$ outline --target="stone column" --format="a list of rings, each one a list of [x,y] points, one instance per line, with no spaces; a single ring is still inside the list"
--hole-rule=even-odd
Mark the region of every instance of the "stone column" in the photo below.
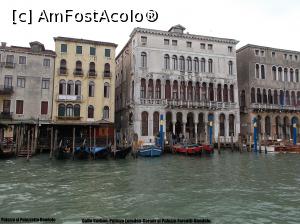
[[[219,113],[215,112],[214,114],[213,129],[214,130],[213,137],[213,141],[211,142],[216,142],[215,139],[218,139],[219,129],[220,125],[219,124]]]

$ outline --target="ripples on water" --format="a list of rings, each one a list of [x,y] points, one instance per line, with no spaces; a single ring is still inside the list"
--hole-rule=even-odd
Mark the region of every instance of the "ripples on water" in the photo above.
[[[52,217],[57,219],[57,223],[81,223],[81,219],[85,217],[124,218],[209,218],[214,223],[300,223],[300,154],[278,154],[256,155],[252,153],[235,153],[225,152],[220,155],[216,154],[211,157],[189,157],[174,155],[165,155],[160,158],[140,158],[136,160],[129,158],[125,160],[77,161],[63,161],[49,160],[47,155],[41,155],[34,157],[27,163],[25,159],[5,160],[0,160],[0,213],[2,217]]]

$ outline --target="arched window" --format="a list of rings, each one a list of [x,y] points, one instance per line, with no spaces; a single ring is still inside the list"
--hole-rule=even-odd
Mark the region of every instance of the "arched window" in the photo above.
[[[274,104],[277,105],[278,103],[278,95],[277,90],[274,90]]]
[[[68,104],[66,108],[66,116],[69,117],[73,117],[73,106],[70,104]]]
[[[109,119],[109,107],[108,106],[104,106],[103,111],[103,119]]]
[[[234,62],[230,61],[228,62],[229,74],[229,75],[233,75],[233,63]]]
[[[292,91],[291,94],[291,104],[294,106],[296,106],[296,96],[294,91]]]
[[[259,88],[257,90],[257,103],[262,103],[261,92]]]
[[[265,132],[267,135],[268,136],[272,135],[271,134],[271,121],[269,116],[266,116],[265,119]]]
[[[261,65],[261,79],[265,79],[265,69],[264,65]]]
[[[154,93],[153,95],[154,92],[153,81],[151,78],[148,82],[148,97],[149,99],[153,99],[154,97]]]
[[[232,102],[233,104],[234,100],[234,86],[232,85],[230,85],[230,102]]]
[[[218,84],[217,89],[217,101],[220,102],[222,101],[222,93],[221,84]]]
[[[259,65],[260,64],[256,64],[255,67],[255,72],[256,78],[260,79],[258,78],[260,78]]]
[[[268,93],[268,102],[269,104],[273,104],[273,99],[271,90],[269,88]]]
[[[158,112],[154,112],[153,115],[153,135],[156,136],[157,136],[157,135],[159,132],[159,114]]]
[[[251,103],[255,103],[256,102],[255,99],[255,88],[252,87],[251,90]]]
[[[110,68],[110,64],[109,63],[105,63],[104,68],[104,77],[110,77],[111,75]]]
[[[141,135],[144,136],[148,136],[148,113],[144,111],[143,113],[142,111],[141,117],[142,115],[142,120],[141,127],[142,131],[141,129]]]
[[[280,90],[280,105],[284,105],[284,94],[283,90]]]
[[[66,81],[64,80],[60,80],[59,83],[59,94],[64,95],[66,94]]]
[[[214,60],[210,59],[208,61],[208,72],[211,73],[213,72],[213,61]],[[229,74],[231,74],[230,72]]]
[[[175,55],[173,55],[172,58],[173,70],[178,70],[178,63],[177,56]]]
[[[283,78],[282,73],[282,69],[280,66],[278,69],[278,80],[280,81],[284,81]]]
[[[235,118],[233,114],[230,114],[229,117],[229,136],[234,136],[235,134],[235,126],[234,128],[235,124]]]
[[[298,84],[299,82],[299,78],[300,80],[299,75],[299,71],[297,68],[295,71],[295,80]]]
[[[199,73],[199,60],[196,56],[194,59],[194,69],[195,73]]]
[[[225,84],[223,90],[223,100],[224,102],[228,102],[228,88],[227,84]]]
[[[284,68],[284,81],[287,82],[288,80],[288,69],[286,68]]]
[[[206,71],[205,66],[206,62],[205,58],[201,58],[201,72],[204,73]]]
[[[187,68],[188,72],[192,72],[192,61],[191,57],[187,57]]]
[[[180,98],[181,100],[185,100],[185,92],[186,88],[185,83],[183,80],[180,84]]]
[[[94,62],[90,62],[89,65],[89,76],[96,76],[95,65],[95,63]]]
[[[267,104],[267,96],[266,89],[263,89],[263,104]]]
[[[60,64],[60,74],[66,74],[67,72],[67,63],[65,59],[61,59]]]
[[[147,98],[146,97],[146,80],[145,79],[141,79],[140,95],[141,99]]]
[[[74,82],[71,80],[69,80],[67,84],[67,95],[74,95]]]
[[[176,99],[177,101],[178,97],[178,82],[175,80],[173,83],[173,99]]]
[[[146,68],[147,66],[147,54],[144,52],[142,52],[141,55],[141,66],[142,68]]]
[[[165,98],[169,100],[171,99],[171,89],[170,80],[166,80],[165,89]]]
[[[170,69],[170,58],[168,54],[165,54],[164,57],[164,69],[168,69],[166,70]]]
[[[286,91],[286,99],[285,103],[286,105],[290,105],[290,96],[289,91]]]
[[[273,80],[277,80],[277,76],[276,71],[277,73],[276,69],[277,70],[275,66],[272,67]]]
[[[210,101],[214,101],[214,94],[213,83],[209,83],[209,99]]]
[[[200,101],[200,86],[199,82],[196,82],[195,91],[195,99],[196,101]]]
[[[109,98],[110,87],[109,83],[105,82],[107,83],[104,83],[104,96],[105,98]]]
[[[156,79],[155,90],[155,98],[157,99],[161,99],[161,83],[159,79],[157,81]]]
[[[294,70],[292,69],[290,69],[290,82],[294,82]]]
[[[74,117],[80,117],[80,105],[79,104],[75,104],[74,107]]]
[[[245,90],[242,90],[241,95],[241,106],[243,109],[246,105],[246,97]],[[251,90],[252,92],[252,89]]]
[[[66,108],[64,104],[59,104],[58,107],[58,116],[61,117],[65,116],[65,110]]]
[[[89,93],[89,97],[94,97],[95,87],[95,83],[92,81],[89,82],[89,87],[88,91]]]
[[[220,128],[219,126],[220,130],[220,136],[225,136],[225,115],[224,114],[220,114],[219,118],[219,122]]]
[[[76,61],[76,65],[74,73],[74,75],[82,75],[82,62],[80,61]]]
[[[91,105],[89,105],[88,108],[88,118],[94,118],[94,107]]]
[[[206,101],[207,99],[207,85],[204,81],[204,83],[202,83],[202,92],[201,90],[202,94],[202,100]]]
[[[80,96],[81,94],[81,81],[77,80],[75,83],[75,95]]]
[[[180,56],[179,60],[180,66],[180,71],[184,72],[185,70],[185,60],[183,56]]]
[[[188,85],[187,91],[188,95],[188,99],[186,100],[190,101],[193,101],[193,89],[192,82],[189,82]]]

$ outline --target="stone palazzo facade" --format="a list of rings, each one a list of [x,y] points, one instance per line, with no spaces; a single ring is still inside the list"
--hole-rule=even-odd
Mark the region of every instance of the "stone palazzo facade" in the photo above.
[[[163,127],[166,139],[172,133],[178,136],[182,134],[193,142],[209,142],[208,130],[211,125],[213,132],[212,141],[218,141],[218,135],[222,142],[229,141],[231,135],[237,142],[240,131],[240,121],[236,61],[236,45],[238,41],[229,39],[189,34],[184,32],[185,28],[180,25],[172,26],[168,31],[139,28],[135,28],[132,32],[129,40],[116,59],[116,128],[118,137],[131,140],[133,133],[137,133],[140,139],[146,142],[153,142],[159,131],[160,115],[163,115]]]
[[[240,99],[241,115],[241,134],[248,135],[253,133],[253,120],[256,116],[257,120],[258,133],[266,139],[278,139],[290,140],[293,136],[292,126],[293,120],[296,124],[297,128],[297,133],[299,133],[300,105],[300,79],[299,75],[300,63],[300,52],[253,45],[247,45],[237,50],[238,83]]]

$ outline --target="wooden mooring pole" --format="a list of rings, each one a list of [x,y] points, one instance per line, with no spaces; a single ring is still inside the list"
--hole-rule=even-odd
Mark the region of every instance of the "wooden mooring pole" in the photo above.
[[[221,151],[220,146],[221,145],[220,138],[220,133],[218,133],[218,154],[222,153],[221,152],[220,149]]]
[[[72,141],[73,139],[72,146],[73,150],[72,151],[72,159],[74,160],[75,146],[75,125],[73,128],[73,137]]]
[[[233,134],[231,134],[231,149],[232,153],[234,149],[233,140]]]
[[[28,130],[27,135],[27,160],[28,162],[30,155],[29,157],[30,143],[30,130]]]
[[[50,149],[50,153],[49,158],[52,159],[53,151],[53,125],[51,128],[51,138]]]

